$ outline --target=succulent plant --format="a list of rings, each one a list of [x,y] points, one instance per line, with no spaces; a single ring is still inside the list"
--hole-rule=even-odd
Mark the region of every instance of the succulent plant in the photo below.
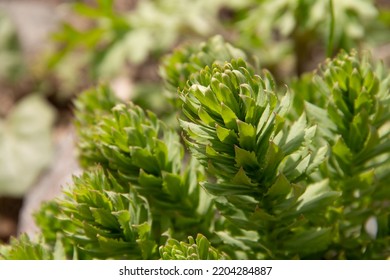
[[[76,102],[76,111],[80,157],[85,171],[65,190],[63,196],[45,206],[36,217],[43,231],[37,242],[23,236],[0,248],[0,257],[6,259],[177,259],[387,259],[390,251],[390,193],[388,189],[390,160],[390,100],[389,89],[390,77],[385,67],[372,61],[367,54],[341,52],[335,59],[330,59],[315,72],[296,81],[292,89],[282,93],[269,72],[260,73],[243,58],[230,52],[217,52],[228,47],[217,38],[203,45],[182,50],[185,55],[174,64],[175,59],[167,57],[162,71],[169,76],[168,87],[180,99],[181,113],[179,119],[182,135],[149,112],[131,103],[121,104],[105,86],[84,92]],[[46,221],[43,217],[52,217],[55,221]],[[305,95],[312,97],[304,102]]]

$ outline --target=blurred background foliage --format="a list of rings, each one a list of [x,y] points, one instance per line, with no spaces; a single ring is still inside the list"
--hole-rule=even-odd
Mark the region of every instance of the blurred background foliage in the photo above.
[[[23,59],[19,52],[21,52],[19,43],[15,28],[12,22],[8,16],[4,13],[0,11],[0,61],[2,62],[0,66],[0,79],[4,80],[8,80],[15,81],[21,74],[23,70]]]
[[[257,68],[267,68],[275,77],[279,85],[291,82],[295,91],[310,92],[311,71],[328,56],[335,56],[340,49],[349,50],[353,48],[370,50],[375,58],[382,59],[386,65],[390,63],[390,6],[388,1],[374,0],[215,0],[142,0],[28,1],[11,1],[1,0],[0,6],[0,197],[11,197],[23,199],[25,193],[53,162],[53,133],[59,124],[67,123],[72,112],[74,96],[95,83],[108,83],[120,99],[133,101],[145,109],[151,109],[160,117],[169,123],[177,121],[172,109],[175,104],[167,99],[158,66],[166,54],[180,45],[198,43],[218,34],[233,45],[252,55],[250,59]],[[34,31],[28,33],[39,41],[38,51],[30,54],[25,31],[15,18],[14,6],[28,3],[29,7],[45,5],[55,19],[41,22],[50,27],[45,40],[40,40]],[[7,211],[5,206],[0,208],[0,226]],[[312,96],[301,97],[310,101]]]

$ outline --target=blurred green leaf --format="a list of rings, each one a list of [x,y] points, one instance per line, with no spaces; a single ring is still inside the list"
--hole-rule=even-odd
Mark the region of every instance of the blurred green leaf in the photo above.
[[[18,239],[12,238],[9,245],[0,246],[0,259],[13,260],[51,260],[54,258],[53,253],[50,248],[45,246],[44,240],[31,240],[27,234],[22,234]],[[63,256],[58,247],[55,255],[62,258]]]
[[[313,229],[304,231],[296,235],[292,238],[286,241],[285,242],[285,246],[291,250],[298,250],[301,252],[300,255],[303,258],[311,253],[318,251],[325,250],[327,246],[331,243],[332,237],[332,233],[331,229],[324,228],[322,229]]]
[[[24,66],[23,56],[15,26],[9,17],[4,13],[0,11],[0,71],[0,80],[9,80],[14,81],[21,76],[25,70]]]
[[[2,155],[0,159],[0,195],[22,196],[34,182],[51,161],[53,154],[52,137],[51,133],[55,117],[54,109],[39,95],[33,94],[26,97],[16,105],[13,111],[9,114],[5,120],[0,120],[0,154]]]
[[[297,209],[298,212],[303,213],[311,213],[309,212],[316,213],[320,209],[328,205],[331,205],[341,194],[340,192],[332,191],[329,185],[328,179],[323,181],[319,182],[309,185],[305,191],[300,198],[300,203]]]

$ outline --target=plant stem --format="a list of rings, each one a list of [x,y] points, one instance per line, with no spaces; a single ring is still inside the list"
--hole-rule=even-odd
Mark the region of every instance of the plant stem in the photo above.
[[[327,51],[327,57],[332,57],[333,55],[334,36],[335,18],[334,13],[334,9],[333,0],[329,0],[330,19],[329,29],[329,33]]]

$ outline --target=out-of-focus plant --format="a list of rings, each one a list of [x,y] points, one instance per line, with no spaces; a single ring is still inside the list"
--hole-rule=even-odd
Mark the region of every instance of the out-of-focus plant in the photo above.
[[[23,67],[24,65],[18,38],[15,28],[10,19],[4,14],[0,11],[0,70],[0,80],[5,81],[14,81],[19,78],[23,72]]]
[[[342,192],[342,196],[335,206],[332,219],[337,230],[334,237],[334,242],[327,252],[332,257],[355,259],[364,256],[368,258],[384,258],[389,256],[390,229],[389,224],[389,202],[390,138],[390,76],[383,64],[375,65],[367,54],[360,58],[356,52],[347,53],[343,52],[334,59],[329,61],[321,67],[321,74],[314,79],[318,94],[327,97],[327,102],[305,103],[306,111],[311,121],[318,124],[320,128],[321,141],[328,141],[331,151],[326,164],[321,169],[321,176],[329,178],[329,184],[333,190]]]
[[[314,63],[318,63],[325,55],[328,44],[332,44],[331,48],[336,52],[340,49],[351,49],[366,41],[370,35],[367,31],[374,22],[378,22],[378,11],[372,0],[321,0],[317,1],[305,0],[294,1],[284,0],[268,0],[264,1],[250,0],[247,8],[238,13],[235,27],[238,31],[236,44],[242,48],[254,50],[261,59],[262,65],[268,67],[279,67],[279,71],[283,70],[285,74],[290,75],[294,73],[300,74],[312,67],[313,56],[317,57]],[[281,68],[290,67],[295,64],[295,69],[286,70]],[[384,31],[381,36],[388,36]]]
[[[22,99],[4,119],[0,119],[0,195],[5,195],[18,197],[22,197],[29,187],[36,181],[38,177],[51,161],[53,153],[52,140],[51,132],[55,117],[55,113],[53,109],[41,95],[33,94]]]
[[[114,0],[98,0],[94,5],[78,2],[71,5],[71,12],[84,21],[84,26],[78,28],[70,23],[64,23],[59,31],[53,35],[54,42],[58,44],[59,48],[55,48],[48,62],[50,67],[58,70],[59,79],[67,79],[71,78],[68,74],[83,69],[93,81],[112,78],[124,71],[129,64],[135,66],[143,64],[149,59],[155,60],[182,41],[191,38],[198,38],[198,41],[221,31],[221,25],[218,19],[220,8],[226,6],[240,6],[239,1],[197,1],[161,0],[153,1],[147,0],[135,1],[135,7],[126,11],[116,9]],[[80,81],[72,80],[74,85]]]
[[[53,153],[52,140],[52,128],[54,124],[55,114],[54,110],[42,95],[33,93],[18,100],[23,94],[13,91],[17,86],[26,81],[26,75],[28,71],[21,48],[18,35],[12,21],[1,10],[0,17],[0,91],[1,99],[0,140],[0,196],[22,197],[38,178],[51,161]]]
[[[256,57],[262,67],[266,67],[280,80],[316,67],[325,56],[326,51],[330,55],[340,49],[348,49],[359,46],[366,42],[384,41],[389,40],[386,30],[378,17],[378,11],[372,0],[343,1],[322,0],[318,1],[302,0],[297,1],[279,0],[246,0],[212,1],[202,0],[198,1],[180,0],[135,1],[130,10],[118,10],[114,0],[99,0],[94,3],[75,2],[71,5],[70,14],[78,18],[77,24],[65,23],[53,37],[56,45],[49,59],[50,70],[57,78],[62,92],[74,94],[75,90],[92,82],[112,79],[118,76],[126,76],[132,84],[140,82],[138,88],[145,92],[144,84],[149,85],[145,90],[150,90],[150,84],[161,85],[153,73],[142,74],[143,67],[156,64],[161,57],[183,41],[197,42],[213,35],[218,34]],[[75,73],[86,76],[81,81]],[[136,67],[136,71],[128,71],[129,66]],[[145,104],[149,102],[141,98],[140,102]]]

